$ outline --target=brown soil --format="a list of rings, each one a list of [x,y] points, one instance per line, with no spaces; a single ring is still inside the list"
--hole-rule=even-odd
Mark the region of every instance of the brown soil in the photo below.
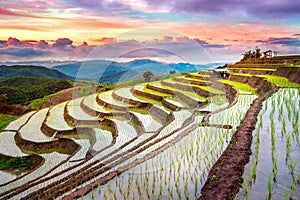
[[[25,113],[30,110],[25,106],[19,105],[12,105],[4,104],[0,104],[0,114],[4,114],[8,115],[19,116]]]
[[[60,103],[70,100],[74,98],[82,97],[82,95],[79,90],[80,87],[73,87],[61,91],[56,95],[47,100],[41,107],[42,108],[44,108],[59,104]]]
[[[233,199],[238,191],[243,181],[242,175],[243,175],[245,165],[249,162],[251,152],[252,132],[255,128],[255,126],[258,114],[262,107],[262,103],[265,99],[269,97],[279,89],[276,87],[260,96],[254,100],[243,121],[240,127],[236,131],[233,136],[230,143],[226,149],[218,160],[211,169],[209,173],[208,178],[201,190],[201,196],[198,200],[225,199]]]

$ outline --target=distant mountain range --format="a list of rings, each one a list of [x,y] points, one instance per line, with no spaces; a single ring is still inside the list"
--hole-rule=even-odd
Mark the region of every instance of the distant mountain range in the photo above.
[[[94,60],[82,62],[76,62],[52,67],[51,69],[57,70],[67,75],[79,80],[89,80],[104,83],[112,83],[121,82],[136,78],[141,77],[145,71],[152,71],[154,74],[159,76],[169,74],[170,71],[183,72],[193,72],[205,69],[214,66],[218,65],[222,65],[225,63],[212,63],[204,65],[196,65],[188,63],[164,63],[147,59],[140,60],[135,60],[128,62],[120,62],[101,60]]]
[[[69,79],[73,79],[73,78],[67,75],[56,70],[43,67],[39,66],[25,65],[14,65],[12,66],[0,65],[0,78],[4,78],[21,77],[35,77],[42,78],[61,79],[65,79],[65,80]]]
[[[145,71],[152,71],[156,76],[160,76],[168,74],[172,71],[181,72],[194,72],[215,66],[224,65],[224,63],[211,63],[202,65],[198,65],[187,63],[166,63],[155,61],[148,59],[142,59],[138,60],[134,60],[129,62],[119,62],[103,60],[93,60],[81,62],[75,61],[43,61],[23,62],[17,63],[13,62],[6,65],[0,65],[0,78],[23,77],[36,77],[58,79],[65,79],[88,80],[103,83],[112,83],[121,82],[142,77]],[[32,64],[39,64],[43,66],[36,66]]]

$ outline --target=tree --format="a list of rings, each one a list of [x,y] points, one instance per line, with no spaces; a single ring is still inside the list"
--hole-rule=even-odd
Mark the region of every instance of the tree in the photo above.
[[[243,61],[254,59],[258,59],[262,57],[261,49],[257,47],[255,47],[255,48],[252,52],[252,50],[247,51],[242,54],[243,56],[244,57],[240,60]]]
[[[171,74],[175,74],[177,72],[174,70],[170,70],[169,73]]]
[[[8,99],[7,94],[0,94],[0,102],[4,102]]]
[[[153,79],[154,75],[152,71],[147,71],[143,73],[144,80],[147,82],[151,80],[152,77]]]
[[[255,59],[258,59],[262,57],[261,49],[256,46],[255,51],[255,57],[254,55]]]

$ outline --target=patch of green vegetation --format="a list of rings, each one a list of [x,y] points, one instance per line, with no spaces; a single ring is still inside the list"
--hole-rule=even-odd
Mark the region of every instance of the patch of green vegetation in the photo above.
[[[213,103],[217,105],[221,105],[227,102],[228,102],[225,96],[214,96],[210,97],[211,104],[212,103]]]
[[[85,87],[81,87],[77,90],[84,96],[88,96],[87,95],[91,94],[91,90],[93,86],[83,86]]]
[[[174,101],[175,101],[181,104],[185,107],[189,107],[189,105],[185,102],[181,100],[175,96],[176,97],[167,97],[167,99]]]
[[[179,92],[185,94],[187,96],[197,99],[202,102],[206,101],[206,98],[202,96],[200,96],[194,92],[191,92],[182,90],[175,88],[169,87],[164,85],[160,85],[162,88],[171,90],[172,91]],[[157,85],[153,84],[154,86],[158,87]]]
[[[69,84],[74,86],[75,85],[75,81],[73,80],[67,80],[67,81]]]
[[[288,67],[300,67],[300,65],[290,63],[285,65]]]
[[[73,81],[73,85],[76,86],[87,86],[98,85],[98,83],[96,82],[88,81],[84,80],[80,80],[72,81],[71,79],[70,83],[72,83]]]
[[[216,94],[224,94],[226,93],[222,91],[214,88],[212,87],[206,86],[202,86],[190,84],[191,86],[200,88],[211,93]]]
[[[166,75],[159,79],[160,80],[168,79],[180,76],[183,74],[181,73],[173,73],[175,74],[170,74]]]
[[[121,88],[130,86],[134,86],[141,83],[145,83],[145,82],[144,80],[136,79],[132,79],[134,80],[130,80],[123,82],[117,83],[115,84],[115,88]]]
[[[171,95],[159,92],[149,89],[145,87],[144,87],[143,91],[149,93],[149,94],[153,94],[159,96],[166,97],[164,96],[169,96]]]
[[[283,77],[270,75],[257,75],[257,76],[266,78],[269,81],[277,85],[277,86],[291,88],[296,88],[294,87],[299,88],[300,86],[300,85],[289,81],[288,79]]]
[[[43,104],[52,97],[58,94],[59,93],[54,93],[56,94],[53,94],[45,96],[42,98],[35,99],[31,101],[30,102],[28,105],[29,108],[32,109],[36,110],[40,109]]]
[[[31,161],[29,157],[21,157],[7,158],[3,157],[5,156],[0,156],[0,170],[6,169],[13,168],[13,169],[25,167],[27,168],[31,165]]]
[[[189,77],[184,77],[182,78],[192,81],[203,82],[207,82],[209,81],[198,79],[197,79]]]
[[[131,111],[146,115],[149,114],[148,110],[147,110],[143,108],[130,108]]]
[[[225,83],[233,86],[237,89],[243,91],[248,92],[252,94],[256,94],[255,89],[247,84],[242,83],[234,81],[222,79],[223,80],[219,80],[219,82]]]
[[[252,77],[253,75],[252,74],[242,73],[229,72],[229,74],[234,75],[241,76]]]
[[[261,71],[276,71],[276,69],[272,68],[257,68],[251,67],[253,68],[250,67],[248,68],[229,68],[229,70],[246,70]]]
[[[195,73],[189,73],[192,75],[202,77],[211,77],[208,75],[200,74],[197,72],[193,72]],[[208,70],[202,70],[202,72],[208,72]]]
[[[141,96],[134,94],[133,95],[133,96],[141,100],[149,103],[152,104],[161,106],[163,104],[161,102],[153,100],[154,99],[151,99]]]
[[[5,97],[1,103],[10,104],[20,104],[27,105],[30,101],[35,99],[44,97],[44,96],[58,92],[58,91],[72,87],[72,85],[66,80],[56,80],[47,78],[25,77],[15,77],[17,78],[0,79],[0,94],[3,94]]]
[[[10,122],[18,118],[17,116],[5,115],[0,114],[0,130],[4,127]]]

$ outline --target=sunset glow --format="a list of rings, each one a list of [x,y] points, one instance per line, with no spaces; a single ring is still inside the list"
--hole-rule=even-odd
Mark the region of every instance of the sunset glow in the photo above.
[[[274,1],[262,2],[257,0],[253,1],[221,1],[200,0],[176,1],[120,0],[107,1],[83,0],[44,1],[36,0],[14,0],[1,3],[0,14],[0,56],[2,60],[25,60],[36,59],[33,55],[26,57],[26,49],[40,56],[46,52],[48,58],[59,60],[54,51],[64,49],[64,56],[71,59],[79,59],[87,56],[77,52],[83,52],[79,48],[84,46],[105,45],[109,49],[111,44],[119,43],[121,39],[116,39],[121,34],[125,35],[129,31],[146,28],[170,30],[176,32],[193,40],[203,41],[214,60],[219,61],[234,61],[240,58],[241,53],[247,49],[259,46],[264,50],[269,49],[277,50],[283,54],[295,54],[300,52],[300,28],[299,24],[300,18],[300,2],[290,0],[282,2]],[[123,37],[123,40],[150,41],[161,40],[166,34],[153,31],[140,37],[136,35]],[[73,42],[64,44],[53,50],[53,46],[58,38],[66,38]],[[48,45],[41,48],[36,44],[43,40]],[[14,42],[7,42],[10,37],[15,38]],[[66,49],[73,49],[71,53],[66,53]]]

